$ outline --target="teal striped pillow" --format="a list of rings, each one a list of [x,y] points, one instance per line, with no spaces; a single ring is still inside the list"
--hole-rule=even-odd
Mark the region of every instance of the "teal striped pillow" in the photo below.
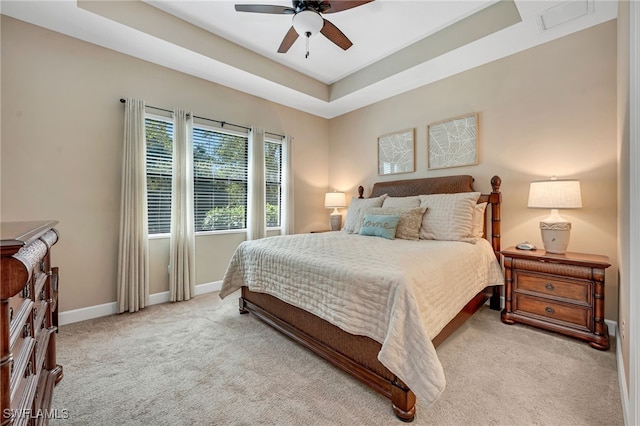
[[[362,235],[382,237],[388,239],[395,239],[396,230],[399,222],[400,216],[388,215],[377,215],[368,213],[364,215],[359,232]]]

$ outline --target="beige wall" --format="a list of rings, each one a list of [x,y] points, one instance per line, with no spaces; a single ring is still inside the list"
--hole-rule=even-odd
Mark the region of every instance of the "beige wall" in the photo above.
[[[527,208],[529,181],[548,178],[554,174],[561,178],[578,178],[581,182],[584,208],[560,213],[574,225],[568,250],[608,255],[613,266],[606,272],[606,319],[618,320],[616,208],[617,168],[616,125],[616,22],[612,21],[400,95],[331,120],[330,125],[330,186],[353,193],[359,184],[365,184],[365,195],[377,178],[377,137],[393,131],[416,127],[416,172],[383,178],[387,180],[471,173],[476,178],[477,190],[490,191],[490,177],[497,173],[503,180],[502,245],[506,247],[526,240],[542,247],[538,222],[549,212]],[[433,171],[427,171],[426,150],[426,124],[471,112],[480,113],[480,165]]]
[[[263,126],[267,131],[292,134],[295,190],[296,232],[328,227],[327,213],[322,204],[328,181],[328,124],[326,120],[218,85],[6,17],[2,15],[1,136],[1,216],[3,221],[59,219],[60,240],[53,253],[54,263],[61,267],[60,304],[64,311],[116,301],[115,277],[117,264],[123,117],[123,105],[118,101],[122,97],[142,98],[150,105],[166,108],[183,107],[197,115],[248,126]],[[235,247],[244,237],[243,233],[197,237],[197,282],[202,283],[220,280]],[[167,290],[168,240],[151,240],[151,294]]]

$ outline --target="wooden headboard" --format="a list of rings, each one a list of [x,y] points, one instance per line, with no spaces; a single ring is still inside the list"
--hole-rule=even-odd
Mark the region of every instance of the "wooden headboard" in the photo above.
[[[475,192],[473,186],[474,178],[469,175],[456,175],[452,176],[378,182],[374,184],[369,198],[387,194],[392,197],[399,197],[419,195],[468,192]],[[496,258],[500,261],[500,252],[501,248],[500,237],[500,223],[501,219],[500,212],[502,198],[500,190],[501,180],[500,176],[493,176],[491,180],[492,192],[488,194],[482,194],[477,203],[487,202],[492,207],[485,210],[485,237],[492,245]],[[363,199],[364,187],[358,186],[359,197]],[[490,213],[490,229],[486,230],[487,217]]]
[[[473,192],[473,177],[466,175],[455,175],[457,176],[426,178],[383,182],[378,182],[374,184],[370,197],[376,197],[385,194],[392,197],[401,197],[405,196],[429,194],[448,193]]]

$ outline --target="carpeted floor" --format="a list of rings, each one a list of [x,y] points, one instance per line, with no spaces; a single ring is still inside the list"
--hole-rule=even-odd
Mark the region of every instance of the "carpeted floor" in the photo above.
[[[393,416],[390,402],[250,315],[238,315],[236,296],[220,301],[217,292],[196,297],[188,302],[150,306],[138,313],[113,316],[62,326],[58,337],[58,363],[64,366],[64,377],[54,392],[52,407],[70,418],[51,420],[53,425],[378,425],[404,424]],[[614,346],[607,353],[593,349],[583,342],[524,326],[501,324],[498,312],[483,308],[437,350],[447,377],[447,389],[434,405],[426,407],[418,403],[414,425],[623,425]]]

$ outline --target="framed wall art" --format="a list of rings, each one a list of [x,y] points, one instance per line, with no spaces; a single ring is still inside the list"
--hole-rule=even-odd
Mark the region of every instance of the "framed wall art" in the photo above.
[[[384,135],[378,138],[378,174],[382,175],[415,172],[415,128],[405,130]]]
[[[472,113],[429,124],[427,130],[428,169],[438,169],[465,166],[478,164],[478,113]]]

